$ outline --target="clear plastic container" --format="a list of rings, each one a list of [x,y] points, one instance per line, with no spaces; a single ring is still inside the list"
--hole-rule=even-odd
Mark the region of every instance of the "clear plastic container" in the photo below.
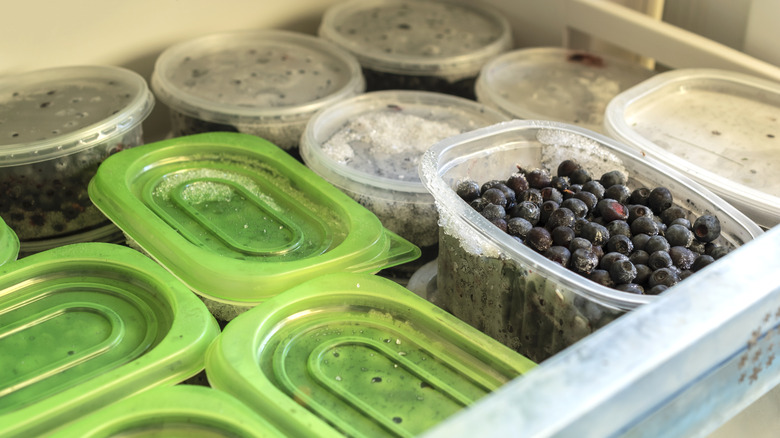
[[[282,438],[289,436],[271,425],[262,417],[227,393],[202,386],[177,385],[170,387],[155,388],[109,405],[104,408],[54,431],[49,437],[109,438],[113,437],[138,438],[146,437],[193,438],[224,438],[247,437]]]
[[[17,259],[19,255],[20,244],[18,238],[13,230],[0,218],[0,266],[4,265],[4,264]]]
[[[344,48],[356,56],[362,67],[368,91],[395,89],[407,89],[438,92],[474,99],[474,83],[484,63],[512,46],[511,28],[500,12],[485,4],[461,1],[434,0],[414,1],[382,0],[353,0],[335,4],[324,13],[318,35]]]
[[[233,133],[207,133],[160,141],[114,155],[101,166],[88,188],[92,200],[127,236],[130,244],[151,256],[203,298],[218,320],[229,321],[238,314],[304,281],[329,272],[373,272],[419,258],[419,248],[384,228],[376,216],[272,143],[252,135]]]
[[[476,95],[479,102],[505,112],[515,118],[534,120],[550,120],[573,124],[598,132],[603,132],[603,123],[606,107],[614,96],[652,76],[653,72],[639,65],[620,58],[594,53],[554,47],[541,47],[521,49],[506,53],[491,60],[483,68],[476,83]]]
[[[164,269],[135,250],[107,243],[82,243],[52,249],[3,265],[0,269],[0,416],[4,436],[36,436],[121,399],[152,387],[175,384],[203,370],[206,348],[219,332],[217,323],[200,300]]]
[[[462,180],[486,181],[505,178],[517,171],[517,164],[530,169],[541,167],[554,170],[563,159],[574,159],[596,176],[616,169],[628,174],[628,187],[667,187],[673,195],[676,204],[695,215],[712,214],[720,220],[721,234],[717,243],[735,248],[761,234],[761,229],[743,214],[708,190],[669,167],[607,137],[576,126],[546,121],[521,121],[517,120],[480,129],[442,141],[425,153],[421,161],[420,177],[435,198],[440,217],[440,238],[436,298],[435,303],[505,344],[539,363],[636,307],[655,300],[657,296],[634,294],[602,286],[548,259],[495,226],[458,196],[454,188]]]
[[[78,66],[53,68],[0,78],[0,185],[0,215],[16,233],[23,247],[30,244],[38,251],[57,246],[63,237],[84,241],[86,232],[112,225],[90,201],[87,192],[87,185],[101,162],[115,152],[142,144],[142,123],[152,110],[154,99],[144,79],[136,73],[119,67],[99,66]],[[114,234],[122,234],[114,227]]]
[[[680,69],[662,73],[623,92],[614,98],[607,108],[605,126],[609,135],[686,174],[738,208],[764,228],[770,228],[780,223],[780,179],[777,172],[780,158],[780,84],[736,72],[711,69]]]
[[[424,255],[421,261],[435,257],[438,240],[438,217],[433,198],[420,180],[418,173],[419,159],[430,146],[448,137],[507,120],[503,114],[472,101],[446,94],[418,91],[393,90],[372,92],[343,101],[323,110],[310,119],[301,141],[301,154],[305,164],[321,176],[377,215],[385,227],[420,247]]]
[[[207,132],[222,131],[247,133],[264,138],[296,156],[301,134],[310,116],[318,110],[346,98],[364,92],[365,84],[358,62],[352,55],[331,43],[307,34],[277,30],[254,30],[209,35],[177,44],[165,50],[157,59],[151,83],[153,89],[158,98],[170,108],[173,137]]]
[[[206,360],[206,373],[212,386],[233,395],[292,436],[346,436],[358,437],[415,436],[462,410],[509,381],[531,370],[535,364],[393,282],[378,276],[366,274],[333,273],[301,284],[241,315],[230,323],[210,348]]]

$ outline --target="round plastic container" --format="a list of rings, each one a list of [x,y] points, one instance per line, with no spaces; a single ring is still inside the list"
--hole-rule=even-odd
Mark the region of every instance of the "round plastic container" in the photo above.
[[[423,257],[421,261],[435,257],[435,250],[438,239],[438,217],[433,198],[420,180],[418,173],[419,159],[426,150],[434,144],[448,137],[507,120],[505,115],[470,100],[440,93],[403,90],[389,90],[372,92],[351,98],[323,110],[310,119],[301,141],[301,154],[305,164],[326,180],[339,188],[375,214],[384,226],[428,252],[431,257]]]
[[[173,137],[206,132],[223,131],[239,132],[259,136],[296,155],[298,142],[308,119],[315,111],[363,91],[365,86],[359,64],[353,56],[331,43],[309,35],[279,30],[256,30],[216,34],[179,43],[167,49],[157,58],[151,84],[158,98],[170,108]]]
[[[653,72],[639,65],[620,58],[562,48],[543,47],[516,50],[496,57],[484,66],[476,83],[476,96],[479,101],[519,119],[550,120],[578,125],[602,133],[605,110],[610,100],[622,91],[652,76]]]
[[[660,297],[626,292],[604,286],[570,270],[540,254],[497,227],[457,195],[455,188],[463,179],[481,182],[507,178],[521,166],[526,169],[543,168],[554,171],[563,159],[574,159],[596,176],[617,169],[628,176],[628,187],[667,187],[672,194],[676,204],[694,216],[713,214],[720,220],[721,232],[716,243],[734,249],[762,234],[760,227],[731,205],[708,190],[670,167],[610,138],[576,126],[554,122],[515,120],[446,139],[430,148],[421,159],[420,177],[433,196],[440,215],[440,239],[434,303],[537,362],[544,360],[638,306]]]
[[[763,227],[770,228],[780,223],[780,178],[777,171],[780,159],[780,84],[741,73],[712,69],[681,69],[662,73],[623,92],[614,98],[607,107],[605,126],[609,135],[681,171],[734,205]]]
[[[409,89],[447,93],[474,99],[474,80],[485,62],[510,48],[512,44],[511,29],[506,19],[497,11],[484,4],[471,2],[427,0],[421,1],[372,0],[351,0],[331,6],[324,14],[319,31],[320,37],[333,42],[355,55],[363,68],[368,91],[392,89]]]
[[[62,238],[78,241],[87,241],[89,231],[111,226],[111,222],[91,203],[87,193],[87,185],[101,162],[115,152],[142,144],[142,123],[155,104],[152,94],[142,76],[123,68],[104,66],[78,66],[48,69],[0,79],[0,215],[16,233],[23,247],[31,245],[38,251],[57,246]],[[121,234],[114,226],[110,231]]]
[[[12,229],[0,218],[0,267],[6,263],[18,259],[20,244],[18,238]]]

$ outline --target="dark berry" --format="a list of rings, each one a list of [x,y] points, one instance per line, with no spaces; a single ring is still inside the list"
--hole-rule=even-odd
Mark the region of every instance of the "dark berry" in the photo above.
[[[692,229],[696,239],[701,242],[712,242],[720,235],[721,227],[718,218],[712,215],[702,215],[695,220]]]
[[[616,252],[607,252],[601,257],[599,261],[598,268],[609,271],[611,267],[614,263],[619,261],[628,260],[628,257],[624,254]]]
[[[628,260],[618,260],[612,264],[609,270],[610,276],[616,284],[630,283],[636,278],[637,272],[633,263]]]
[[[533,227],[527,234],[525,240],[525,244],[538,252],[543,252],[552,246],[552,240],[550,232],[546,229],[542,227]]]
[[[704,242],[700,242],[694,239],[692,243],[689,245],[689,249],[693,251],[698,254],[705,254],[706,248],[707,243],[706,245]]]
[[[624,235],[620,234],[610,235],[610,237],[606,244],[606,251],[611,252],[617,252],[622,254],[629,255],[633,250],[633,244],[630,238]]]
[[[674,270],[667,268],[661,268],[653,271],[653,273],[649,276],[648,280],[648,284],[651,288],[657,285],[664,285],[670,287],[674,285],[679,282],[679,276]]]
[[[667,188],[663,187],[655,187],[650,193],[648,197],[647,204],[655,214],[659,214],[668,208],[672,206],[673,202],[673,198],[671,192]]]
[[[609,272],[605,270],[601,269],[594,269],[588,276],[589,279],[601,285],[608,287],[614,287],[615,283],[612,279]]]
[[[640,250],[644,250],[645,247],[651,236],[647,234],[634,234],[631,239],[634,246],[634,251]]]
[[[632,204],[629,208],[629,216],[627,220],[629,224],[633,222],[636,219],[640,217],[648,217],[652,218],[653,214],[649,207],[644,205],[636,204]]]
[[[572,211],[576,218],[583,218],[587,216],[589,209],[585,202],[579,199],[573,197],[567,199],[560,203],[560,207],[568,209]]]
[[[605,188],[600,182],[595,180],[592,180],[582,184],[582,190],[593,194],[600,200],[605,197]]]
[[[667,240],[672,247],[676,246],[689,247],[694,239],[694,235],[689,229],[682,225],[675,224],[668,227],[664,235]]]
[[[658,233],[658,227],[655,221],[650,217],[643,216],[637,218],[632,222],[630,224],[632,233],[635,235],[640,234],[646,234],[650,236],[657,235]]]
[[[480,212],[490,203],[485,199],[481,197],[480,197],[470,201],[469,205],[475,210],[479,212]]]
[[[574,225],[576,218],[573,212],[567,208],[561,207],[553,211],[550,215],[546,223],[546,228],[551,230],[557,227],[565,226],[570,228]]]
[[[527,201],[532,202],[540,205],[543,201],[540,191],[537,189],[530,188],[526,190],[521,192],[519,192],[516,196],[517,203]]]
[[[559,226],[556,224],[548,224],[551,218],[555,211],[559,210],[559,204],[553,201],[546,201],[541,204],[540,211],[540,223],[548,225],[547,228],[550,229],[554,228],[554,226]],[[573,213],[572,216],[573,219]]]
[[[549,259],[560,264],[565,267],[568,266],[571,255],[570,251],[566,247],[562,246],[552,246],[544,252],[544,256]]]
[[[625,204],[630,196],[630,192],[628,188],[624,185],[616,184],[608,187],[604,193],[604,197],[614,199],[619,202]]]
[[[507,233],[511,235],[519,237],[524,239],[528,233],[534,225],[526,219],[519,217],[512,217],[506,221],[507,227]]]
[[[583,249],[591,251],[593,247],[592,243],[588,240],[584,238],[580,237],[576,237],[571,240],[569,247],[570,252],[573,253],[578,249]]]
[[[650,189],[645,187],[641,187],[632,191],[630,196],[628,202],[632,204],[643,205],[647,205],[647,201],[649,197],[650,193]]]
[[[526,179],[530,187],[533,188],[539,189],[550,186],[551,182],[551,177],[548,171],[544,169],[535,169],[526,174]]]
[[[669,250],[669,254],[671,258],[674,265],[681,270],[687,270],[691,268],[696,257],[696,254],[692,251],[683,246],[672,246]]]
[[[456,191],[458,195],[462,199],[467,202],[471,202],[473,200],[481,196],[480,188],[479,184],[474,181],[468,180],[462,182],[458,184]]]
[[[673,225],[679,225],[684,227],[689,230],[693,227],[692,226],[691,222],[686,218],[677,218],[673,220],[667,225],[670,227]]]
[[[580,191],[573,194],[572,197],[580,200],[584,202],[588,209],[588,211],[592,211],[598,203],[598,198],[593,193],[584,191]]]
[[[632,235],[629,224],[625,221],[620,220],[616,220],[608,223],[606,227],[609,232],[610,236],[622,235],[631,238]]]
[[[644,264],[634,263],[637,273],[634,282],[638,284],[643,284],[647,283],[648,278],[653,271],[651,268]]]
[[[643,250],[635,250],[629,255],[629,259],[635,264],[641,264],[646,265],[649,258],[649,253]]]
[[[553,201],[559,204],[563,203],[563,197],[560,191],[559,191],[553,187],[546,187],[542,189],[541,188],[540,193],[544,201]]]
[[[671,246],[665,237],[661,236],[651,236],[645,244],[643,249],[650,254],[659,251],[668,252]]]
[[[717,260],[728,254],[730,251],[727,247],[723,246],[717,246],[712,249],[712,250],[709,255],[710,255],[716,260]]]
[[[502,207],[506,207],[507,203],[507,199],[504,192],[497,188],[493,187],[486,190],[482,193],[482,197],[490,203],[501,206]]]
[[[581,185],[591,180],[592,179],[588,171],[582,168],[580,168],[571,172],[569,176],[569,180],[571,184],[577,184]]]
[[[607,229],[602,225],[598,224],[594,222],[589,222],[582,225],[580,232],[580,236],[588,240],[595,246],[600,246],[606,243],[610,237]]]
[[[600,179],[600,181],[604,187],[610,187],[614,185],[625,185],[627,182],[627,176],[622,172],[617,170],[613,170],[603,174]]]
[[[551,232],[552,240],[554,246],[563,246],[568,248],[571,242],[575,237],[575,232],[571,227],[565,226],[560,226],[554,228]]]
[[[560,176],[566,177],[570,176],[572,172],[576,170],[581,169],[581,165],[573,160],[567,159],[561,162],[558,166],[557,171],[557,175]]]
[[[551,178],[551,182],[550,186],[556,189],[562,193],[570,188],[569,180],[565,177],[559,176],[554,176]]]
[[[661,212],[660,217],[665,224],[671,225],[674,220],[687,217],[686,211],[682,207],[673,205]]]
[[[507,223],[505,219],[501,218],[493,218],[495,219],[490,219],[490,222],[501,230],[506,233],[507,231]]]
[[[482,185],[480,189],[484,196],[484,192],[491,188],[496,188],[500,185],[504,185],[504,182],[500,180],[491,180],[486,182]]]
[[[711,255],[701,254],[696,257],[691,267],[692,271],[696,272],[702,269],[708,265],[714,262],[715,260]]]
[[[506,216],[506,212],[503,206],[490,203],[488,203],[480,212],[480,214],[489,220],[498,219],[502,219]]]
[[[670,287],[662,284],[658,284],[654,286],[647,290],[646,294],[651,295],[658,295],[669,288]]]
[[[586,275],[592,272],[597,266],[599,262],[599,259],[596,253],[591,250],[583,249],[577,249],[571,253],[570,266],[571,270],[577,273]]]
[[[671,257],[669,253],[664,251],[657,251],[652,253],[651,252],[648,259],[647,266],[654,270],[657,270],[671,267],[673,264]]]
[[[644,289],[641,285],[634,283],[623,283],[625,284],[620,284],[615,287],[617,290],[630,293],[639,294],[641,295],[645,293]]]
[[[526,220],[535,226],[539,222],[540,216],[540,211],[539,206],[535,203],[528,201],[524,201],[514,206],[509,212],[511,217],[518,217]]]
[[[524,175],[520,173],[514,173],[506,180],[505,184],[516,193],[522,192],[528,189],[529,187],[528,183]]]
[[[614,220],[628,220],[628,210],[625,205],[613,199],[604,198],[598,202],[596,208],[599,214],[607,223]]]

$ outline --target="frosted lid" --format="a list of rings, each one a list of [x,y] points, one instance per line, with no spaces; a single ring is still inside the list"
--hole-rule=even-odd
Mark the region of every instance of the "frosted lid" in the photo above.
[[[307,116],[322,107],[340,99],[363,91],[364,83],[360,67],[353,56],[331,43],[309,35],[279,30],[258,30],[215,34],[180,43],[165,50],[157,59],[152,79],[152,86],[159,99],[180,111],[202,119],[227,122],[252,121],[259,119],[281,119]]]
[[[46,69],[8,77],[0,78],[0,166],[5,166],[38,162],[84,150],[102,142],[108,137],[120,136],[138,126],[152,110],[154,99],[144,79],[136,73],[119,67],[103,66],[77,66]]]
[[[780,162],[780,84],[740,73],[713,69],[681,69],[662,73],[627,90],[615,97],[608,105],[605,126],[610,135],[684,172],[742,210],[759,224],[768,228],[780,223],[780,177],[777,172]]]
[[[419,178],[418,169],[419,159],[426,150],[440,140],[481,127],[508,120],[502,113],[470,100],[438,93],[419,91],[401,91],[392,90],[367,93],[338,103],[316,114],[308,123],[301,146],[303,158],[308,166],[332,182],[344,179],[366,185],[401,191],[428,193]]]
[[[482,70],[476,84],[476,93],[479,101],[502,110],[517,118],[524,119],[553,120],[577,125],[601,132],[606,107],[610,100],[622,91],[650,77],[654,73],[640,66],[618,58],[561,48],[531,48],[517,50],[503,54],[487,63]]]
[[[182,284],[157,264],[139,252],[123,246],[101,243],[83,243],[56,248],[20,259],[0,267],[0,357],[0,422],[8,436],[41,436],[43,432],[101,407],[147,388],[177,383],[203,370],[205,349],[219,332],[218,325],[203,303]]]
[[[15,232],[0,218],[0,265],[2,265],[16,259],[18,256],[20,248],[20,242]]]
[[[416,259],[421,254],[418,248],[384,228],[377,217],[278,147],[256,136],[236,133],[209,133],[175,138],[125,150],[110,157],[101,165],[89,186],[89,196],[96,206],[146,252],[196,292],[215,301],[255,305],[303,281],[332,271],[371,272]]]
[[[320,36],[345,48],[355,55],[363,66],[382,71],[405,74],[415,73],[463,76],[476,75],[485,61],[511,47],[511,30],[505,18],[488,6],[471,2],[437,1],[353,0],[333,5],[325,12],[319,31]]]
[[[334,273],[303,283],[239,316],[228,324],[223,333],[210,347],[206,360],[207,375],[212,386],[232,394],[276,424],[283,424],[291,436],[351,436],[355,437],[416,436],[533,368],[534,363],[390,280],[375,275]]]

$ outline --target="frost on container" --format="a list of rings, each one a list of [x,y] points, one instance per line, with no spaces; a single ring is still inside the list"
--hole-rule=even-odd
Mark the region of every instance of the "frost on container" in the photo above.
[[[439,213],[440,237],[436,294],[431,298],[435,303],[505,344],[537,361],[542,361],[632,309],[657,297],[624,292],[602,286],[563,267],[515,240],[492,224],[455,193],[454,187],[461,181],[469,179],[481,182],[504,178],[517,171],[517,164],[526,169],[540,167],[552,170],[564,159],[574,159],[596,176],[617,169],[628,175],[628,187],[667,187],[674,196],[676,204],[695,215],[712,214],[719,218],[722,228],[719,244],[734,248],[762,233],[760,228],[731,206],[702,187],[669,168],[599,134],[577,127],[554,122],[513,121],[481,129],[439,143],[429,150],[422,159],[420,173],[424,183],[434,196]]]

